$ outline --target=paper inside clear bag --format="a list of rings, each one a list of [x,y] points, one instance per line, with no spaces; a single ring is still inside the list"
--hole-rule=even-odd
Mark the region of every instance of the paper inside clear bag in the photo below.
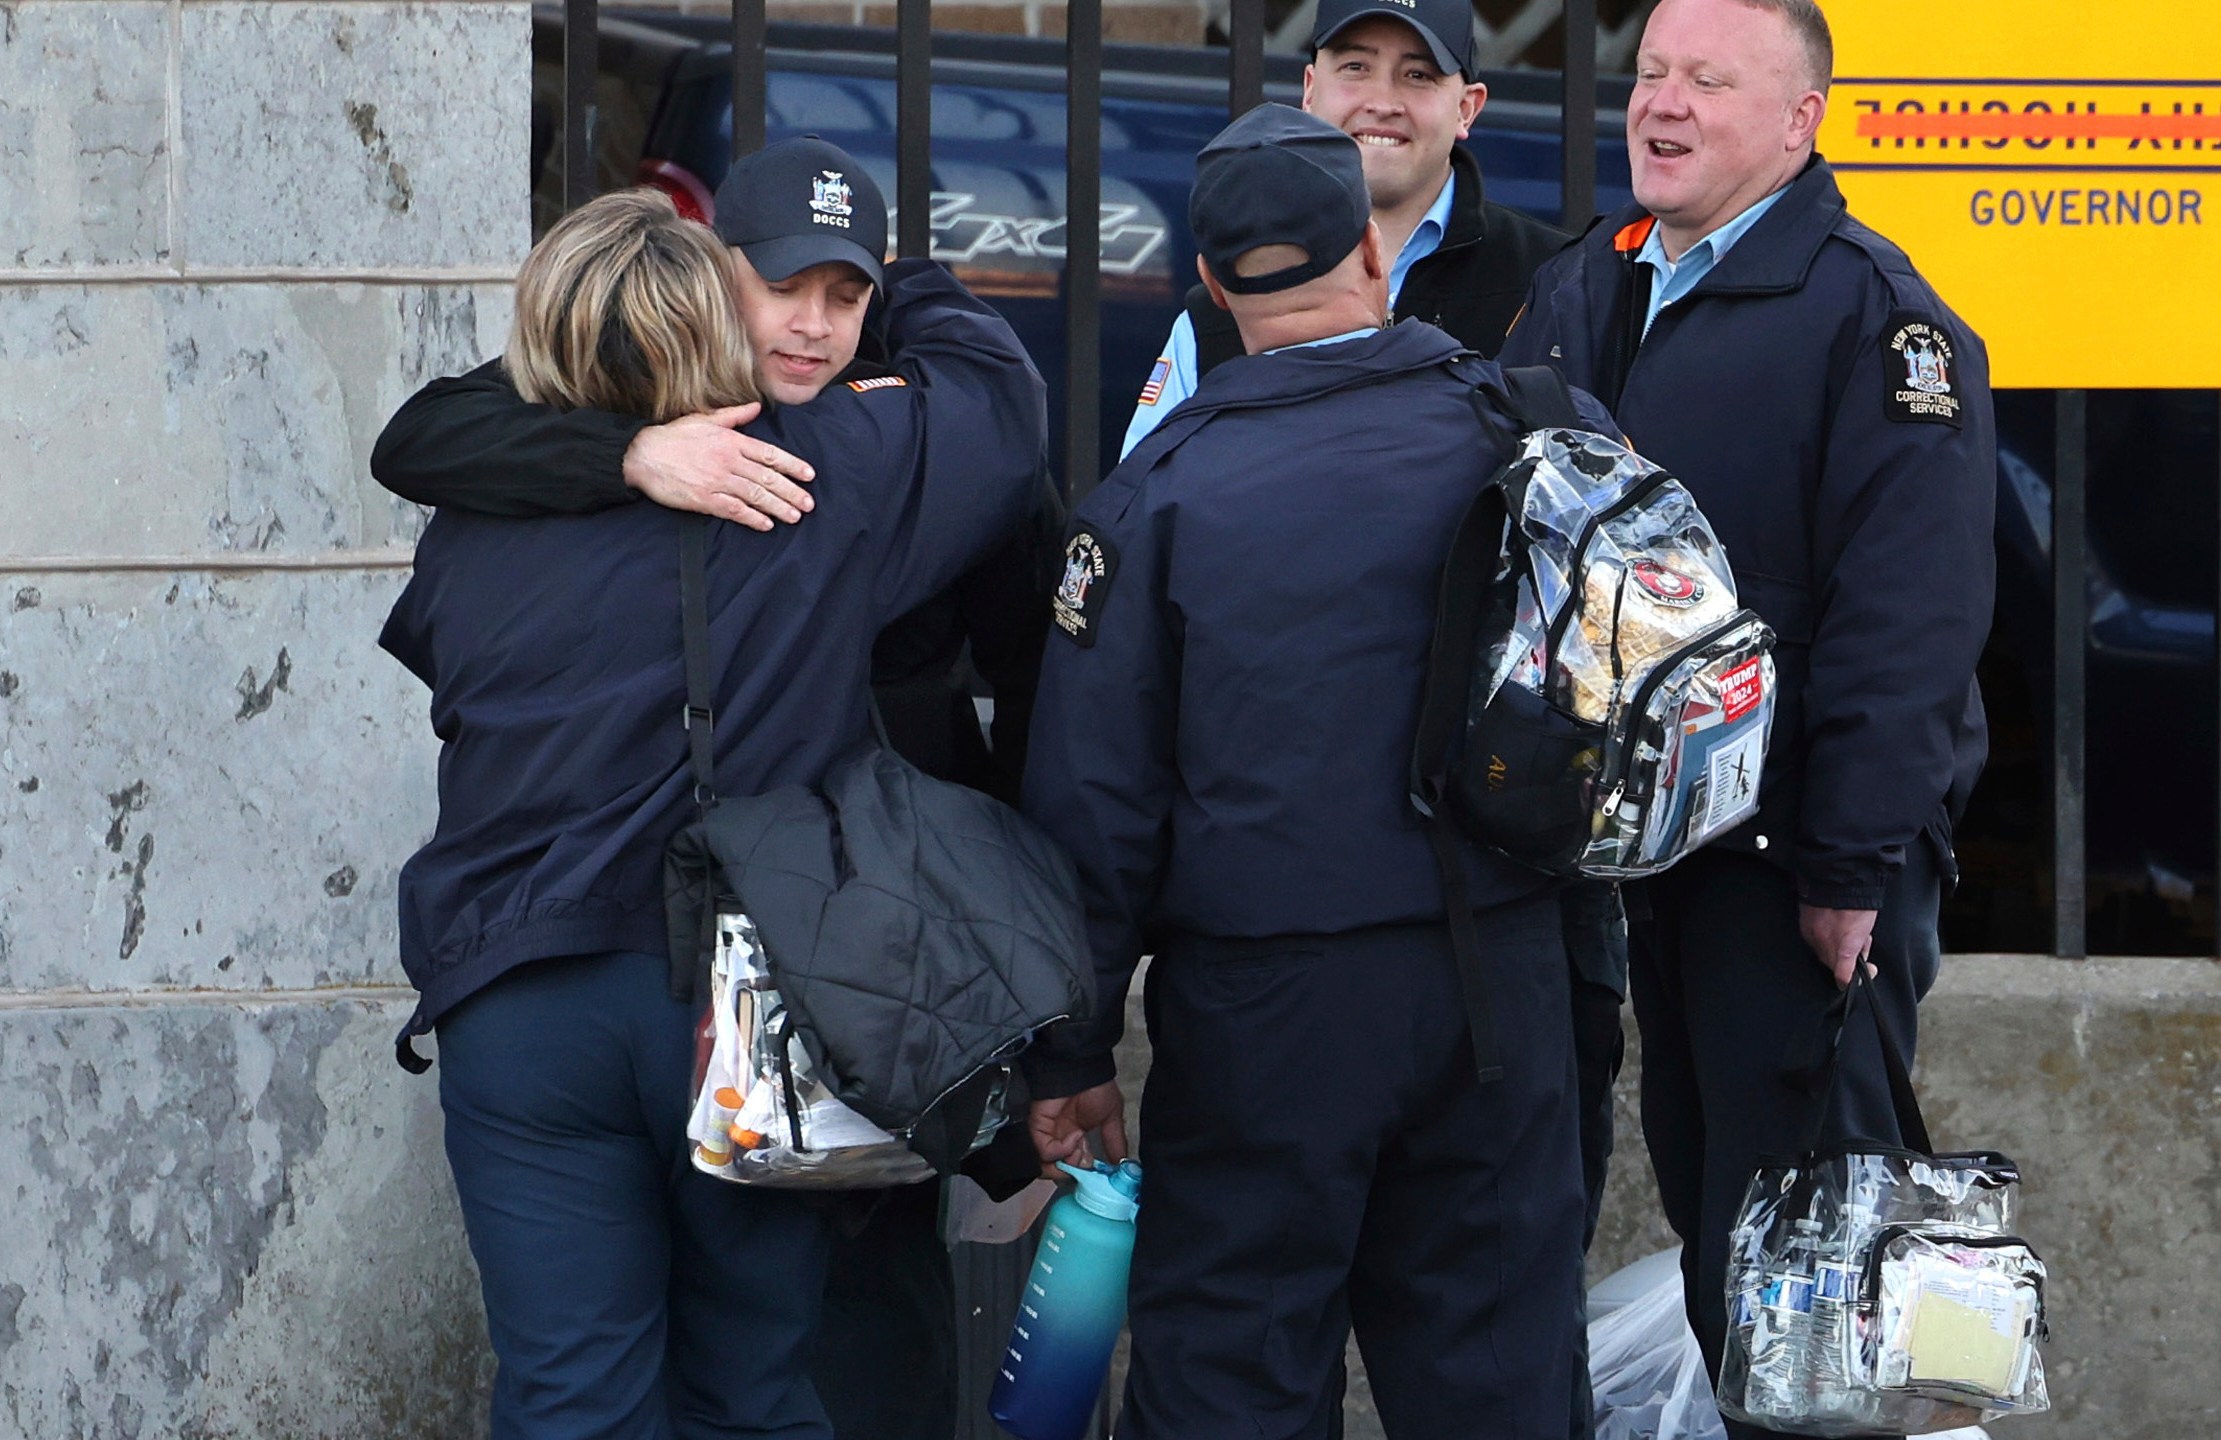
[[[1826,1436],[1928,1433],[2049,1408],[2038,1341],[2044,1334],[2041,1260],[2013,1231],[2019,1175],[2011,1160],[1994,1154],[1924,1155],[1877,1149],[1814,1154],[1796,1163],[1762,1167],[1752,1180],[1731,1240],[1727,1288],[1729,1327],[1717,1397],[1723,1414],[1784,1433]]]
[[[710,975],[711,1000],[698,1044],[695,1096],[687,1131],[695,1168],[720,1179],[779,1188],[861,1189],[896,1186],[932,1178],[933,1167],[906,1144],[837,1100],[822,1080],[781,999],[756,929],[744,914],[720,912]],[[988,1121],[999,1122],[1002,1110],[999,1094],[988,1106]]]

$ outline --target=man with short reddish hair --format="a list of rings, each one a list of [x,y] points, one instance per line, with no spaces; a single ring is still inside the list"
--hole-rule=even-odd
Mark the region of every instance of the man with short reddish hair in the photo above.
[[[1663,0],[1645,28],[1627,120],[1636,202],[1542,269],[1502,357],[1506,364],[1550,363],[1609,405],[1637,447],[1685,481],[1731,555],[1741,598],[1776,630],[1780,692],[1757,818],[1660,877],[1627,886],[1633,957],[1631,987],[1642,1037],[1644,1129],[1668,1218],[1682,1239],[1691,1319],[1715,1370],[1723,1347],[1727,1232],[1759,1153],[1796,1148],[1812,1128],[1821,1099],[1784,1081],[1822,1045],[1823,1013],[1863,962],[1895,1033],[1908,1046],[1939,965],[1938,904],[1955,875],[1950,829],[1981,767],[1987,734],[1973,672],[1988,630],[1993,591],[1994,426],[1983,346],[1890,242],[1852,218],[1814,139],[1826,108],[1833,43],[1813,0]],[[1863,1015],[1847,1031],[1827,1134],[1891,1140],[1899,1134],[1875,1033]]]

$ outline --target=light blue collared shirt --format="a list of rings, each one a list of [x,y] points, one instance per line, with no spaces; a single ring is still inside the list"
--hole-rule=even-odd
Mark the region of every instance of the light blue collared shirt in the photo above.
[[[1146,382],[1126,432],[1121,451],[1121,459],[1157,426],[1177,405],[1193,394],[1198,382],[1196,341],[1192,320],[1184,310],[1175,321],[1165,347]],[[1445,235],[1454,199],[1456,181],[1453,173],[1393,261],[1389,277],[1389,302],[1392,310],[1405,279],[1416,262],[1437,251]]]
[[[1276,354],[1297,349],[1336,344],[1372,335],[1378,333],[1380,326],[1367,326],[1344,332],[1336,335],[1274,348],[1263,353]]]
[[[1663,308],[1686,297],[1785,193],[1778,189],[1694,244],[1676,261],[1667,259],[1660,227],[1653,227],[1636,260],[1652,267],[1654,274],[1644,332],[1645,338]]]

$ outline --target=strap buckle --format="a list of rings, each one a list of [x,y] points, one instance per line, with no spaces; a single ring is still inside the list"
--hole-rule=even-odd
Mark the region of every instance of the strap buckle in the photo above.
[[[689,703],[682,707],[682,727],[691,731],[697,718],[705,727],[714,730],[714,717],[711,707]]]

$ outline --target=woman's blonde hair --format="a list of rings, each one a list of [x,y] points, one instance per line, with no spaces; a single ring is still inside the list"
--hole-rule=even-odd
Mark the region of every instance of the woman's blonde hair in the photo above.
[[[659,423],[684,415],[759,400],[751,354],[732,289],[731,260],[710,229],[680,217],[669,199],[653,190],[635,189],[599,197],[559,220],[529,254],[518,275],[512,336],[504,362],[511,378],[525,399],[566,409],[593,408],[642,416]]]

